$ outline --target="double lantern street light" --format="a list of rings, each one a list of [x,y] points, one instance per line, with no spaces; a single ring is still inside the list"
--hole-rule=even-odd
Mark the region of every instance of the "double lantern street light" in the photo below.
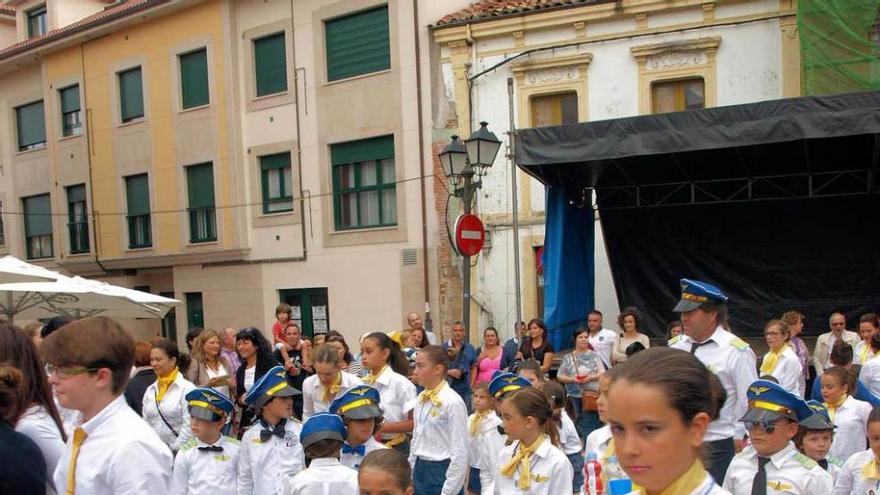
[[[462,143],[457,135],[453,135],[451,141],[438,156],[446,176],[456,186],[453,195],[461,199],[465,216],[471,214],[474,194],[482,185],[481,178],[487,168],[492,166],[502,142],[491,132],[487,128],[488,122],[482,121],[477,131],[473,132],[469,138]],[[462,307],[462,316],[461,320],[467,333],[465,342],[469,340],[470,328],[470,256],[462,252],[462,261],[463,292]],[[476,174],[478,181],[473,180]],[[456,242],[450,239],[455,247]]]

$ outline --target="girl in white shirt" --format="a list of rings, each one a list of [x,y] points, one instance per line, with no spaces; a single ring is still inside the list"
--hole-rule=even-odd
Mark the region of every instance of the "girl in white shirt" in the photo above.
[[[186,394],[197,387],[186,379],[178,368],[179,350],[175,343],[167,339],[159,339],[153,343],[153,347],[150,352],[150,363],[156,373],[157,381],[151,384],[144,393],[142,411],[142,416],[174,453],[191,437],[190,422]]]
[[[850,394],[853,389],[854,378],[850,371],[841,367],[833,367],[825,371],[821,377],[821,393],[830,417],[836,428],[835,436],[829,454],[843,461],[847,460],[851,455],[865,450],[866,422],[871,410],[870,404],[853,398]]]
[[[553,418],[560,433],[560,447],[571,463],[573,471],[572,493],[577,493],[583,484],[583,470],[584,458],[581,454],[583,447],[574,423],[566,410],[568,402],[566,392],[562,385],[554,381],[543,383],[542,390],[550,399],[553,410]]]
[[[303,383],[303,421],[318,413],[328,411],[331,403],[348,389],[362,383],[357,377],[341,370],[341,362],[339,353],[333,344],[320,344],[312,353],[312,357],[315,374],[308,377]]]
[[[843,467],[837,474],[832,495],[872,494],[880,492],[880,441],[880,407],[875,407],[868,416],[867,423],[867,437],[869,448],[853,455],[844,463]]]
[[[468,419],[468,426],[470,446],[468,488],[469,493],[477,495],[493,495],[498,469],[498,453],[505,446],[506,436],[499,432],[498,428],[502,423],[495,411],[496,401],[489,393],[487,383],[482,382],[476,384],[473,388],[473,403],[475,411]]]
[[[789,344],[790,334],[789,326],[781,320],[775,319],[769,321],[764,328],[764,334],[769,350],[763,358],[760,370],[762,376],[767,375],[773,376],[782,388],[803,398],[804,390],[800,379],[803,375],[800,361]]]
[[[374,331],[361,340],[361,359],[363,367],[370,373],[362,378],[363,382],[371,386],[379,391],[384,420],[379,432],[383,442],[387,446],[395,449],[405,454],[409,454],[409,442],[406,435],[413,431],[413,420],[411,415],[412,403],[416,396],[416,386],[407,378],[409,371],[409,363],[396,342],[392,341],[388,335]]]
[[[572,466],[565,454],[556,446],[559,441],[559,434],[555,423],[552,418],[552,408],[548,398],[542,391],[532,388],[521,388],[506,396],[501,406],[502,418],[507,435],[513,442],[502,450],[499,456],[500,475],[495,486],[495,495],[527,494],[532,495],[556,495],[570,492],[573,480],[573,471]]]
[[[421,495],[458,495],[463,489],[468,466],[468,450],[467,409],[460,395],[451,388],[446,380],[449,363],[448,352],[439,346],[426,346],[417,354],[414,375],[424,389],[418,396],[413,409],[414,426],[412,444],[409,460],[412,466],[415,492]]]

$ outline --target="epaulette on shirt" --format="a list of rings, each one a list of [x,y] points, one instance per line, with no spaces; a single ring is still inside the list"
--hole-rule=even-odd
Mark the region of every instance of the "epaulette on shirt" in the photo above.
[[[799,452],[797,452],[792,459],[808,469],[811,469],[818,466],[818,465],[814,460],[803,454]]]
[[[196,447],[197,443],[197,438],[195,437],[191,437],[182,445],[181,446],[179,450],[182,452],[193,448]]]
[[[292,416],[287,420],[298,424],[303,424],[301,423],[303,422],[295,417]]]
[[[827,456],[826,459],[828,460],[829,464],[842,468],[844,465],[844,461],[838,458],[831,456]]]
[[[668,342],[668,346],[670,346],[674,345],[679,342],[679,341],[681,337],[680,335],[676,335],[676,336],[669,340]]]
[[[748,348],[749,344],[738,337],[734,336],[733,336],[730,341],[730,345],[734,347],[739,350],[744,350]]]
[[[752,445],[748,445],[739,452],[735,454],[735,458],[747,456],[748,455],[754,451],[754,447]]]
[[[239,439],[232,437],[227,436],[226,439],[227,442],[234,445],[239,445],[241,444]]]

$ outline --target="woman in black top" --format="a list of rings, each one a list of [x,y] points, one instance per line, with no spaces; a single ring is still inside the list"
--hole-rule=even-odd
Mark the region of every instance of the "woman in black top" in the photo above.
[[[555,353],[553,346],[549,342],[547,338],[547,329],[543,321],[537,318],[533,318],[527,325],[528,335],[523,341],[519,349],[518,359],[534,359],[541,364],[542,372],[549,373]]]
[[[156,381],[156,376],[155,372],[150,365],[150,351],[152,346],[146,342],[140,341],[135,344],[135,372],[127,384],[124,394],[128,405],[140,415],[142,415],[143,396],[146,390],[152,383]]]
[[[0,493],[22,495],[45,495],[47,487],[47,473],[46,464],[39,448],[33,440],[14,430],[7,418],[11,411],[9,409],[18,402],[23,392],[21,388],[23,379],[20,371],[10,366],[0,364],[0,459],[4,459],[0,464]]]
[[[252,386],[267,372],[272,368],[280,364],[274,358],[268,341],[259,330],[253,327],[241,329],[236,336],[236,347],[241,359],[242,363],[236,372],[235,402],[243,409],[239,426],[243,429],[251,425],[255,418],[254,413],[243,404],[243,397]],[[253,374],[253,379],[246,380],[246,374]]]

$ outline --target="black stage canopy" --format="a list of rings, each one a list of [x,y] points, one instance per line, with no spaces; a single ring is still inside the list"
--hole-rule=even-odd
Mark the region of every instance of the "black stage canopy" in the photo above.
[[[765,322],[791,308],[807,314],[807,332],[813,335],[826,330],[829,313],[839,310],[848,316],[848,328],[858,328],[857,315],[880,308],[880,91],[776,100],[743,105],[522,130],[517,132],[516,163],[550,188],[561,188],[576,206],[598,208],[620,305],[637,305],[647,316],[646,333],[659,338],[672,315],[679,277],[692,277],[716,283],[730,293],[734,330],[746,336],[759,336]],[[548,218],[556,213],[548,206]]]

